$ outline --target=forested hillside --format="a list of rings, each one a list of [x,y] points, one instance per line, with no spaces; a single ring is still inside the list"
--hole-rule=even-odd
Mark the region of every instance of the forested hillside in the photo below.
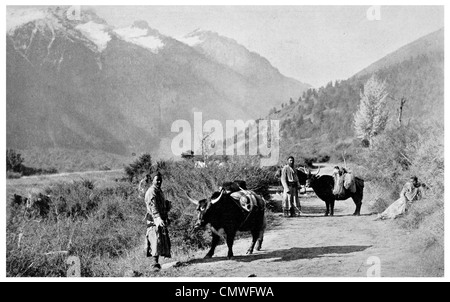
[[[390,54],[397,58],[392,65],[383,65],[373,73],[361,73],[347,80],[330,82],[326,86],[315,89],[309,89],[297,100],[291,100],[280,109],[272,108],[269,118],[281,120],[281,133],[284,154],[299,153],[299,147],[305,155],[340,155],[342,150],[354,143],[353,115],[358,109],[364,84],[374,74],[381,82],[385,81],[388,94],[389,127],[398,125],[397,116],[401,98],[406,98],[402,118],[402,123],[428,123],[434,121],[443,122],[444,114],[444,47],[421,47],[423,43],[429,44],[432,40],[442,46],[443,31],[441,30],[410,44],[410,48],[424,49],[424,52],[406,51],[409,47],[404,47],[400,50],[405,56],[403,61],[399,60],[397,53]],[[380,61],[390,61],[384,58]],[[430,39],[431,35],[436,39]]]

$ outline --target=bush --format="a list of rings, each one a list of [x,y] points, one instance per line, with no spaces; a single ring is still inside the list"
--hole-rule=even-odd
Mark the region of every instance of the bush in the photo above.
[[[22,172],[24,159],[22,158],[21,154],[17,153],[15,150],[11,149],[7,149],[6,156],[6,165],[7,171],[18,172]]]
[[[371,210],[378,213],[384,211],[390,204],[396,200],[404,184],[413,175],[417,176],[420,182],[424,183],[428,189],[425,190],[423,199],[416,201],[401,218],[395,221],[402,227],[412,232],[418,247],[418,252],[426,254],[423,269],[425,275],[443,276],[444,253],[443,251],[444,241],[444,142],[443,138],[444,130],[442,124],[422,124],[396,128],[387,130],[376,138],[372,146],[361,151],[359,159],[360,166],[365,167],[363,174],[367,184],[364,200],[368,200]]]
[[[13,201],[8,204],[7,235],[7,276],[66,276],[68,266],[65,262],[70,255],[77,256],[81,262],[81,276],[93,276],[93,266],[103,258],[109,259],[122,256],[139,244],[145,231],[145,224],[141,221],[146,208],[142,205],[142,200],[138,199],[133,186],[125,183],[112,187],[98,189],[91,180],[83,179],[70,183],[58,183],[43,189],[44,193],[49,195],[52,199],[45,205],[49,210],[49,215],[45,216],[35,215],[31,217],[24,215],[25,205]]]
[[[97,183],[87,179],[81,179],[68,183],[56,183],[42,189],[39,194],[49,195],[48,215],[28,217],[24,215],[25,205],[14,202],[8,202],[7,231],[7,276],[66,276],[68,267],[66,261],[68,256],[76,256],[81,260],[81,276],[111,276],[122,270],[108,266],[133,253],[137,250],[141,251],[147,225],[143,219],[146,212],[144,201],[138,194],[136,184],[128,181],[117,181],[101,187]],[[274,180],[273,169],[260,167],[258,157],[244,157],[228,161],[224,166],[211,164],[204,168],[195,168],[193,161],[160,161],[154,166],[144,168],[154,170],[159,169],[163,176],[163,188],[166,198],[172,202],[172,210],[168,213],[171,223],[169,228],[174,255],[185,255],[209,246],[211,237],[208,231],[192,232],[196,219],[196,208],[186,197],[185,192],[198,199],[208,197],[224,182],[242,179],[246,181],[248,188],[267,195],[267,188]],[[135,164],[137,174],[140,171]],[[148,158],[143,162],[148,163]]]
[[[34,168],[23,165],[24,159],[21,154],[17,153],[14,149],[7,149],[7,178],[18,178],[21,176],[27,176],[39,174],[52,174],[57,173],[57,169],[52,167],[44,169],[38,168]]]
[[[433,192],[427,192],[423,199],[415,202],[408,210],[407,214],[402,219],[397,221],[400,226],[413,231],[414,240],[418,243],[418,248],[417,252],[421,253],[425,255],[424,260],[420,265],[420,269],[424,275],[441,277],[444,273],[444,203],[442,199],[436,197]]]
[[[320,163],[324,163],[329,162],[330,158],[330,156],[328,155],[319,155],[317,159],[317,162]]]
[[[55,174],[59,172],[55,169],[57,168],[48,168],[44,169],[40,168],[35,168],[24,166],[22,166],[22,174],[25,176],[35,175],[50,174]]]
[[[130,182],[136,181],[140,178],[145,174],[151,174],[153,171],[151,155],[149,154],[144,154],[139,157],[139,158],[129,165],[125,167],[125,172]]]
[[[17,179],[22,177],[22,174],[17,172],[9,171],[7,171],[6,174],[6,178],[9,179]]]

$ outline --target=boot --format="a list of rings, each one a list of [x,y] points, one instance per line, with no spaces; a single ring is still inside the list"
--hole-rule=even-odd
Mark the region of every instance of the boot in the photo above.
[[[296,217],[296,213],[294,208],[291,208],[289,211],[289,217]]]
[[[161,265],[159,263],[159,256],[153,256],[152,259],[152,265],[153,271],[157,272],[158,271],[161,269]]]

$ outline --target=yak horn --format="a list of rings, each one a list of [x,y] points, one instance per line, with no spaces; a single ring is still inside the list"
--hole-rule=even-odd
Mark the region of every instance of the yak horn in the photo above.
[[[305,167],[302,166],[298,168],[299,171],[300,169],[303,173],[308,174],[308,172]]]
[[[211,204],[213,204],[220,200],[220,199],[222,196],[224,191],[222,190],[219,196],[220,197],[217,197],[216,199],[212,199],[211,201]]]
[[[319,174],[321,167],[319,165],[319,168],[316,174],[315,175],[317,176]]]
[[[199,201],[192,198],[186,193],[185,194],[190,201],[196,205],[198,205],[199,202],[197,202]]]

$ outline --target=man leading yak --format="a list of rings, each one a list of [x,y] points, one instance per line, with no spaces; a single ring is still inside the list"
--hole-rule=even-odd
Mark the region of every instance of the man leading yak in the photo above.
[[[289,156],[286,164],[283,168],[281,174],[281,181],[283,188],[283,201],[282,203],[283,213],[285,217],[291,217],[300,216],[301,212],[301,208],[298,195],[298,191],[300,187],[299,181],[294,165],[295,160],[293,156]]]

